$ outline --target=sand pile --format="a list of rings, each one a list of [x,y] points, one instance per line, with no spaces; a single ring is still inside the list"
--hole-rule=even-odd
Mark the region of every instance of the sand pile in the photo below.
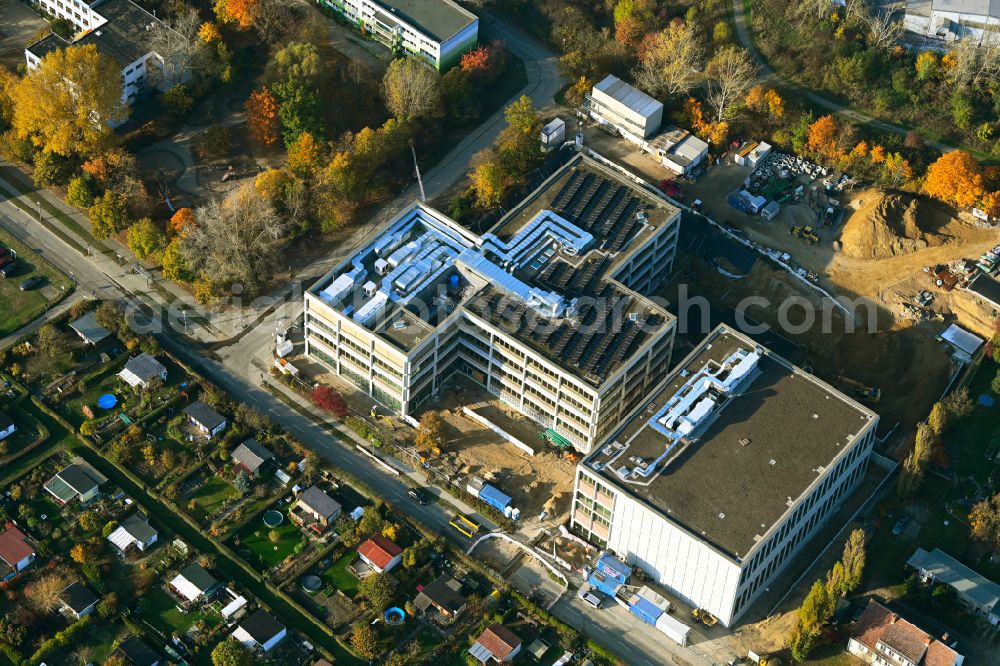
[[[909,254],[925,248],[943,245],[951,239],[939,231],[952,220],[947,213],[907,196],[895,194],[886,194],[876,190],[869,190],[858,195],[853,202],[855,209],[850,215],[844,228],[841,239],[844,254],[855,259],[874,260]]]

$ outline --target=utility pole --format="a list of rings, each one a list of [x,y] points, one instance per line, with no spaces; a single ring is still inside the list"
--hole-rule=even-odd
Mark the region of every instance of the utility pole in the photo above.
[[[426,196],[422,179],[413,142],[411,140],[410,145],[414,162],[415,170],[420,190],[420,198],[421,202],[426,202]]]

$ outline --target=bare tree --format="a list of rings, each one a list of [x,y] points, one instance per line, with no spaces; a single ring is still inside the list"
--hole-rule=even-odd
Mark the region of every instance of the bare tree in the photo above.
[[[389,109],[397,119],[410,119],[436,115],[440,111],[441,103],[440,78],[437,72],[415,58],[396,59],[390,64],[383,78],[382,89]]]
[[[700,77],[699,73],[704,64],[705,48],[700,36],[693,27],[685,23],[677,21],[670,23],[665,29],[651,36],[644,50],[638,66],[634,73],[639,87],[652,95],[674,95],[687,92],[694,87]]]
[[[895,17],[894,13],[890,11],[881,11],[877,8],[869,9],[865,7],[860,7],[857,12],[857,17],[867,30],[867,37],[869,46],[875,49],[886,50],[896,45],[903,33],[903,23]]]
[[[1000,79],[1000,41],[996,30],[988,30],[981,39],[977,39],[970,34],[957,42],[951,54],[955,63],[951,70],[950,77],[953,84],[958,88],[975,87],[989,83],[996,84]]]
[[[163,90],[169,89],[182,82],[189,71],[198,68],[205,45],[198,37],[200,18],[196,10],[186,5],[182,4],[172,18],[153,22],[149,34],[149,48],[160,57],[159,67],[152,70],[152,75],[160,78]]]
[[[191,269],[204,275],[215,285],[231,285],[239,283],[247,295],[255,294],[277,264],[278,243],[289,231],[290,223],[277,215],[271,203],[256,192],[251,181],[227,195],[222,201],[216,200],[197,210],[198,225],[181,241],[184,255]]]
[[[60,605],[60,595],[67,585],[66,578],[61,571],[44,575],[29,585],[24,596],[33,607],[41,612],[50,612]]]
[[[756,78],[757,69],[748,52],[744,49],[733,46],[727,46],[718,51],[706,67],[707,87],[707,100],[717,113],[717,122],[721,122],[729,105],[736,100],[743,97],[752,86]]]

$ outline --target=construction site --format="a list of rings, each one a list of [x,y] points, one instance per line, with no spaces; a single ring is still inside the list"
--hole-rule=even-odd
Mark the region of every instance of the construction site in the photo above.
[[[543,524],[558,524],[566,520],[570,507],[577,456],[569,449],[559,448],[543,438],[540,426],[473,382],[457,375],[428,407],[441,415],[444,427],[444,436],[440,454],[432,454],[427,463],[435,473],[464,488],[469,478],[479,478],[495,486],[510,496],[526,527]]]

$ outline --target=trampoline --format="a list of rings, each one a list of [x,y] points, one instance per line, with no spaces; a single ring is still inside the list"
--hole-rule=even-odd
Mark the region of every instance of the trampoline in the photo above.
[[[403,623],[405,619],[405,613],[400,607],[392,607],[387,609],[384,615],[384,620],[386,624],[395,626]]]
[[[322,580],[319,576],[313,575],[307,575],[302,580],[302,587],[304,591],[311,594],[316,593],[322,588]]]
[[[100,396],[98,400],[98,405],[101,409],[108,410],[114,408],[118,403],[117,397],[112,394],[105,394]]]
[[[981,394],[978,399],[979,404],[984,407],[992,407],[995,403],[993,397],[987,394]]]
[[[276,510],[269,510],[263,515],[263,520],[266,526],[273,528],[282,524],[284,518],[281,512]]]

